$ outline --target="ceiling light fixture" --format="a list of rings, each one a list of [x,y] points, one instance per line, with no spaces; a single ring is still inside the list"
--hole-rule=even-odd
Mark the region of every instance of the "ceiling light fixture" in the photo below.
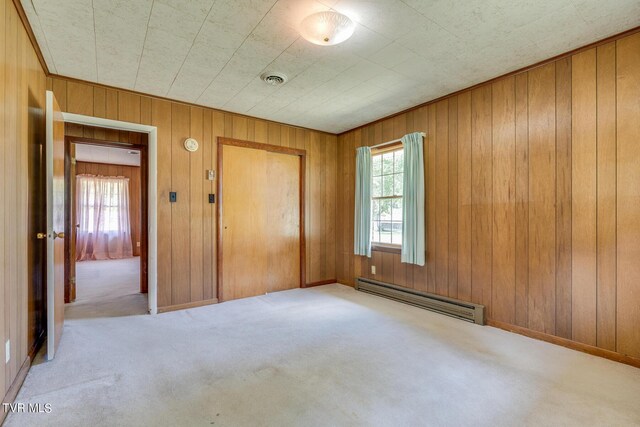
[[[352,36],[355,28],[355,24],[349,17],[334,11],[325,11],[312,14],[306,17],[301,23],[301,35],[307,40],[314,44],[326,46],[336,45],[345,41]]]

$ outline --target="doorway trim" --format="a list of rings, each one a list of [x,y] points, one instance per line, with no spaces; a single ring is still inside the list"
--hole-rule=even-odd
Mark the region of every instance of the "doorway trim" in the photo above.
[[[71,123],[105,128],[110,129],[143,133],[148,134],[148,187],[147,191],[148,197],[147,223],[148,245],[148,310],[150,314],[157,314],[158,310],[157,303],[157,202],[158,198],[157,181],[157,127],[153,126],[115,120],[63,112],[63,118],[65,123]]]
[[[223,280],[223,240],[221,231],[223,226],[223,146],[233,146],[266,151],[289,155],[298,156],[300,160],[299,177],[300,186],[299,193],[300,229],[300,270],[299,287],[302,288],[306,287],[306,235],[305,216],[306,196],[305,192],[306,184],[306,150],[273,145],[224,137],[217,137],[217,167],[218,171],[217,188],[217,237],[216,241],[217,245],[217,291],[218,301],[223,302],[224,298],[222,282]]]

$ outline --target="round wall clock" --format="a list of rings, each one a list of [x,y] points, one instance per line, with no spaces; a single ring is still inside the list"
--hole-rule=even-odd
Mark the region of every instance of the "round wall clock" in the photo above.
[[[190,152],[196,152],[199,146],[197,140],[193,138],[187,138],[184,142],[184,146],[186,150]]]

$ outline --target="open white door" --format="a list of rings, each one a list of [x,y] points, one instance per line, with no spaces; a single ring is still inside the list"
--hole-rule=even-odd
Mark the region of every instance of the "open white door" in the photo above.
[[[47,360],[53,360],[62,335],[64,320],[64,198],[64,126],[63,115],[52,91],[46,91],[46,185],[47,201],[46,205],[47,213],[47,350]]]

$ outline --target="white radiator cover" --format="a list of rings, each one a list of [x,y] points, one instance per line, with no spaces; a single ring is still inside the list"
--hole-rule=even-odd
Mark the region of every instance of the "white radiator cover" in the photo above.
[[[483,305],[466,302],[425,292],[418,291],[366,278],[358,278],[356,282],[356,289],[360,291],[384,297],[409,304],[452,317],[481,325],[485,325],[485,306]]]

